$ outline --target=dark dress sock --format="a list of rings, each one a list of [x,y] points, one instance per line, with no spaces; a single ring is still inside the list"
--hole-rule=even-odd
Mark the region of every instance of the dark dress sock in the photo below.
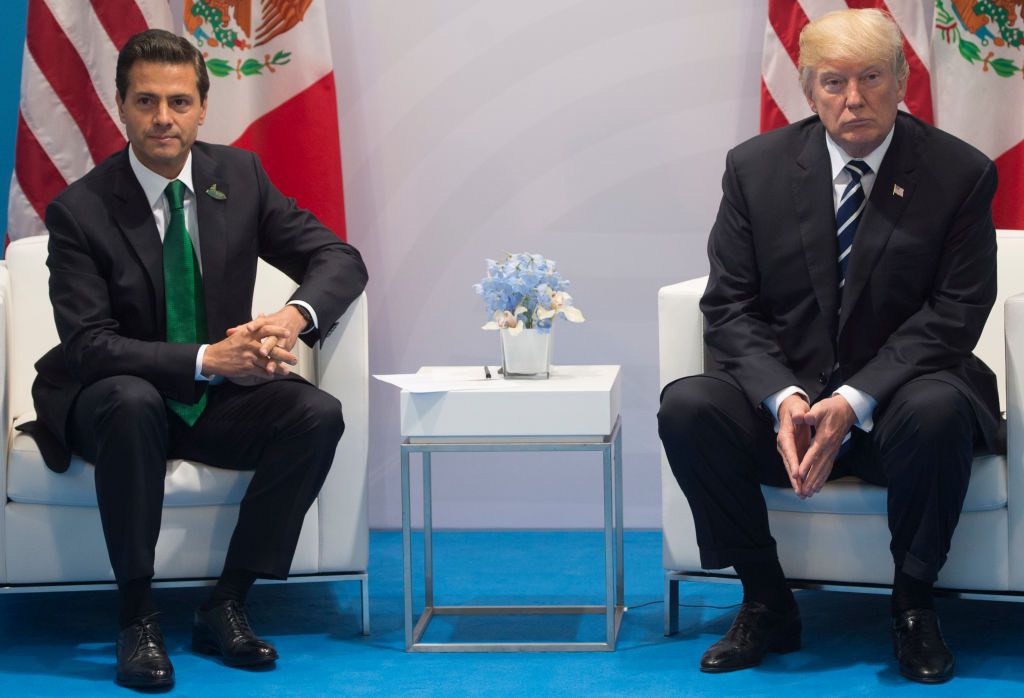
[[[118,585],[120,598],[119,625],[122,630],[138,620],[152,614],[157,611],[151,592],[151,576],[132,580]]]
[[[231,600],[244,604],[249,590],[257,578],[256,574],[243,570],[224,570],[212,592],[208,602],[203,605],[203,609],[207,610],[226,601]]]
[[[776,559],[768,562],[746,563],[736,564],[734,567],[742,583],[744,591],[743,603],[761,602],[770,609],[782,613],[790,611],[795,605],[795,599],[786,581],[780,562]]]
[[[908,610],[917,609],[934,609],[933,584],[919,580],[907,574],[901,570],[897,570],[894,575],[894,579],[891,603],[892,616],[896,617]]]

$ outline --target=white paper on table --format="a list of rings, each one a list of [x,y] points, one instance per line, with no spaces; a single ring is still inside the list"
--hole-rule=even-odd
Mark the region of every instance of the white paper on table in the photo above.
[[[512,381],[505,381],[495,373],[496,369],[491,371],[493,377],[489,379],[485,377],[481,366],[479,378],[467,378],[463,377],[455,378],[449,375],[440,375],[427,372],[412,374],[385,374],[373,375],[374,378],[396,386],[405,391],[416,394],[493,390],[499,387],[503,389],[515,388]]]

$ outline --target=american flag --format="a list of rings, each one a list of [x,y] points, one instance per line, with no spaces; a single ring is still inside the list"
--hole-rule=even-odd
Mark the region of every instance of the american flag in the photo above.
[[[43,220],[44,208],[56,194],[126,143],[115,105],[114,71],[118,50],[130,36],[149,27],[172,28],[171,14],[166,0],[29,0],[15,156],[8,212],[8,240],[46,232]]]

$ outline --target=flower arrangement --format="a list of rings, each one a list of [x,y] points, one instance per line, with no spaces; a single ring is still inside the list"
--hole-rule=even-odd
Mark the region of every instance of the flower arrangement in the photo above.
[[[502,261],[486,260],[487,276],[474,286],[474,291],[484,299],[491,321],[483,325],[483,329],[509,329],[512,334],[517,334],[524,329],[536,329],[541,333],[550,332],[553,319],[560,313],[571,322],[584,322],[584,315],[573,305],[572,297],[565,291],[570,285],[556,269],[556,263],[537,254],[507,254]]]

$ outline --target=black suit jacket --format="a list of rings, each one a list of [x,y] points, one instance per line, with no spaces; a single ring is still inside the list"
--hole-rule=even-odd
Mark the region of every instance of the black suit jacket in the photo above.
[[[129,374],[147,379],[166,397],[190,404],[209,386],[194,379],[198,345],[166,343],[162,245],[148,201],[132,170],[126,146],[60,193],[47,207],[49,286],[60,343],[37,362],[33,394],[39,423],[27,430],[36,437],[49,467],[60,472],[68,467],[69,457],[65,428],[70,409],[81,388],[108,376]],[[348,306],[363,291],[368,275],[359,254],[273,186],[255,154],[240,149],[197,142],[192,146],[192,172],[196,198],[208,334],[211,343],[226,337],[226,330],[250,320],[258,257],[264,259],[300,284],[293,297],[309,303],[317,313],[319,330],[301,336],[309,345],[326,338]],[[219,200],[205,193],[213,185],[227,197]]]
[[[881,165],[859,225],[839,311],[836,229],[831,170],[823,125],[817,116],[751,139],[729,152],[723,183],[723,200],[709,240],[710,279],[700,305],[707,322],[705,338],[713,362],[709,373],[739,386],[756,408],[767,397],[790,385],[800,386],[815,402],[827,385],[848,384],[873,396],[882,409],[898,388],[914,378],[927,375],[952,384],[971,400],[987,447],[998,450],[999,409],[996,382],[991,370],[972,354],[996,296],[996,244],[990,205],[998,183],[994,164],[975,148],[903,112],[897,117],[893,139]]]

